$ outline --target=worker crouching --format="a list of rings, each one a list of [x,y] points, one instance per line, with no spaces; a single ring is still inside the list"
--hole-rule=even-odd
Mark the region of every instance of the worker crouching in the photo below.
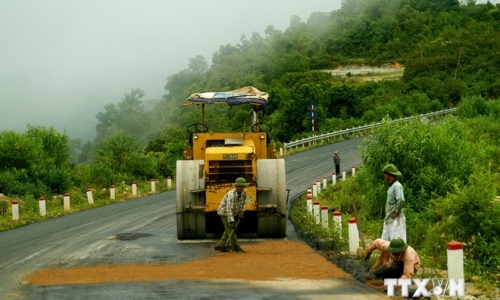
[[[371,253],[376,249],[382,252],[373,266],[372,271],[375,276],[381,278],[392,278],[411,279],[420,268],[421,264],[420,259],[416,251],[405,243],[403,239],[399,238],[393,238],[390,242],[382,239],[376,239],[362,252],[361,257],[366,260],[370,257]]]

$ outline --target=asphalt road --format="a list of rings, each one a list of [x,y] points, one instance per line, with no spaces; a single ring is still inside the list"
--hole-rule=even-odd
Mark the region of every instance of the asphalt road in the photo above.
[[[35,223],[16,229],[0,233],[0,299],[160,299],[269,299],[388,299],[381,294],[374,292],[353,279],[317,281],[303,280],[294,280],[271,282],[227,280],[168,280],[164,281],[40,286],[23,284],[23,276],[33,271],[41,269],[102,264],[163,263],[183,262],[213,255],[214,241],[195,243],[178,242],[176,235],[175,200],[175,191],[171,191],[101,207]],[[287,179],[291,199],[304,192],[313,182],[326,176],[330,179],[334,168],[332,160],[333,152],[339,150],[342,161],[341,168],[350,171],[351,167],[359,165],[357,148],[362,140],[354,139],[320,147],[286,157]],[[300,239],[289,222],[287,230],[287,239]]]

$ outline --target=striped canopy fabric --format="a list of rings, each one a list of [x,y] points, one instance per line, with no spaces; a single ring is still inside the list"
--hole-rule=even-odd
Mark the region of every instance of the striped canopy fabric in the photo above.
[[[233,106],[247,103],[252,105],[261,106],[265,109],[265,107],[268,103],[268,93],[260,91],[254,87],[250,86],[245,87],[234,90],[225,92],[214,92],[194,93],[182,104],[183,106],[199,104],[226,104],[230,106]]]

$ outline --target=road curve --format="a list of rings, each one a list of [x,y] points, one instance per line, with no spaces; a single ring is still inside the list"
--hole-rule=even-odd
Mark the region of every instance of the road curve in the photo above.
[[[261,299],[265,298],[292,299],[387,299],[384,295],[373,291],[351,278],[331,280],[303,280],[255,281],[214,279],[210,280],[170,280],[147,282],[107,282],[95,284],[28,285],[24,280],[27,274],[41,269],[103,265],[180,263],[212,256],[214,241],[195,243],[178,242],[176,237],[175,190],[124,202],[109,205],[31,224],[20,228],[0,233],[0,299],[7,299],[163,299],[167,298],[190,299]],[[332,157],[335,150],[339,151],[342,162],[341,168],[349,169],[360,164],[357,149],[362,139],[353,139],[286,156],[287,186],[290,190],[290,199],[300,195],[312,182],[332,174],[333,166]],[[287,239],[299,239],[290,223],[287,230]]]

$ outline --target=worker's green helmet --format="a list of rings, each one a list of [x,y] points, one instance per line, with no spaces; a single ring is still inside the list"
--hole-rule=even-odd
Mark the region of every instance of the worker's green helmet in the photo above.
[[[399,176],[403,175],[401,173],[394,164],[387,164],[382,170],[382,172],[391,174],[395,176]]]
[[[406,250],[408,246],[403,239],[399,238],[395,238],[391,240],[389,245],[387,249],[387,251],[394,253],[400,253]]]
[[[240,177],[238,178],[237,178],[235,182],[235,186],[241,186],[246,187],[246,182],[245,178],[241,177]]]

